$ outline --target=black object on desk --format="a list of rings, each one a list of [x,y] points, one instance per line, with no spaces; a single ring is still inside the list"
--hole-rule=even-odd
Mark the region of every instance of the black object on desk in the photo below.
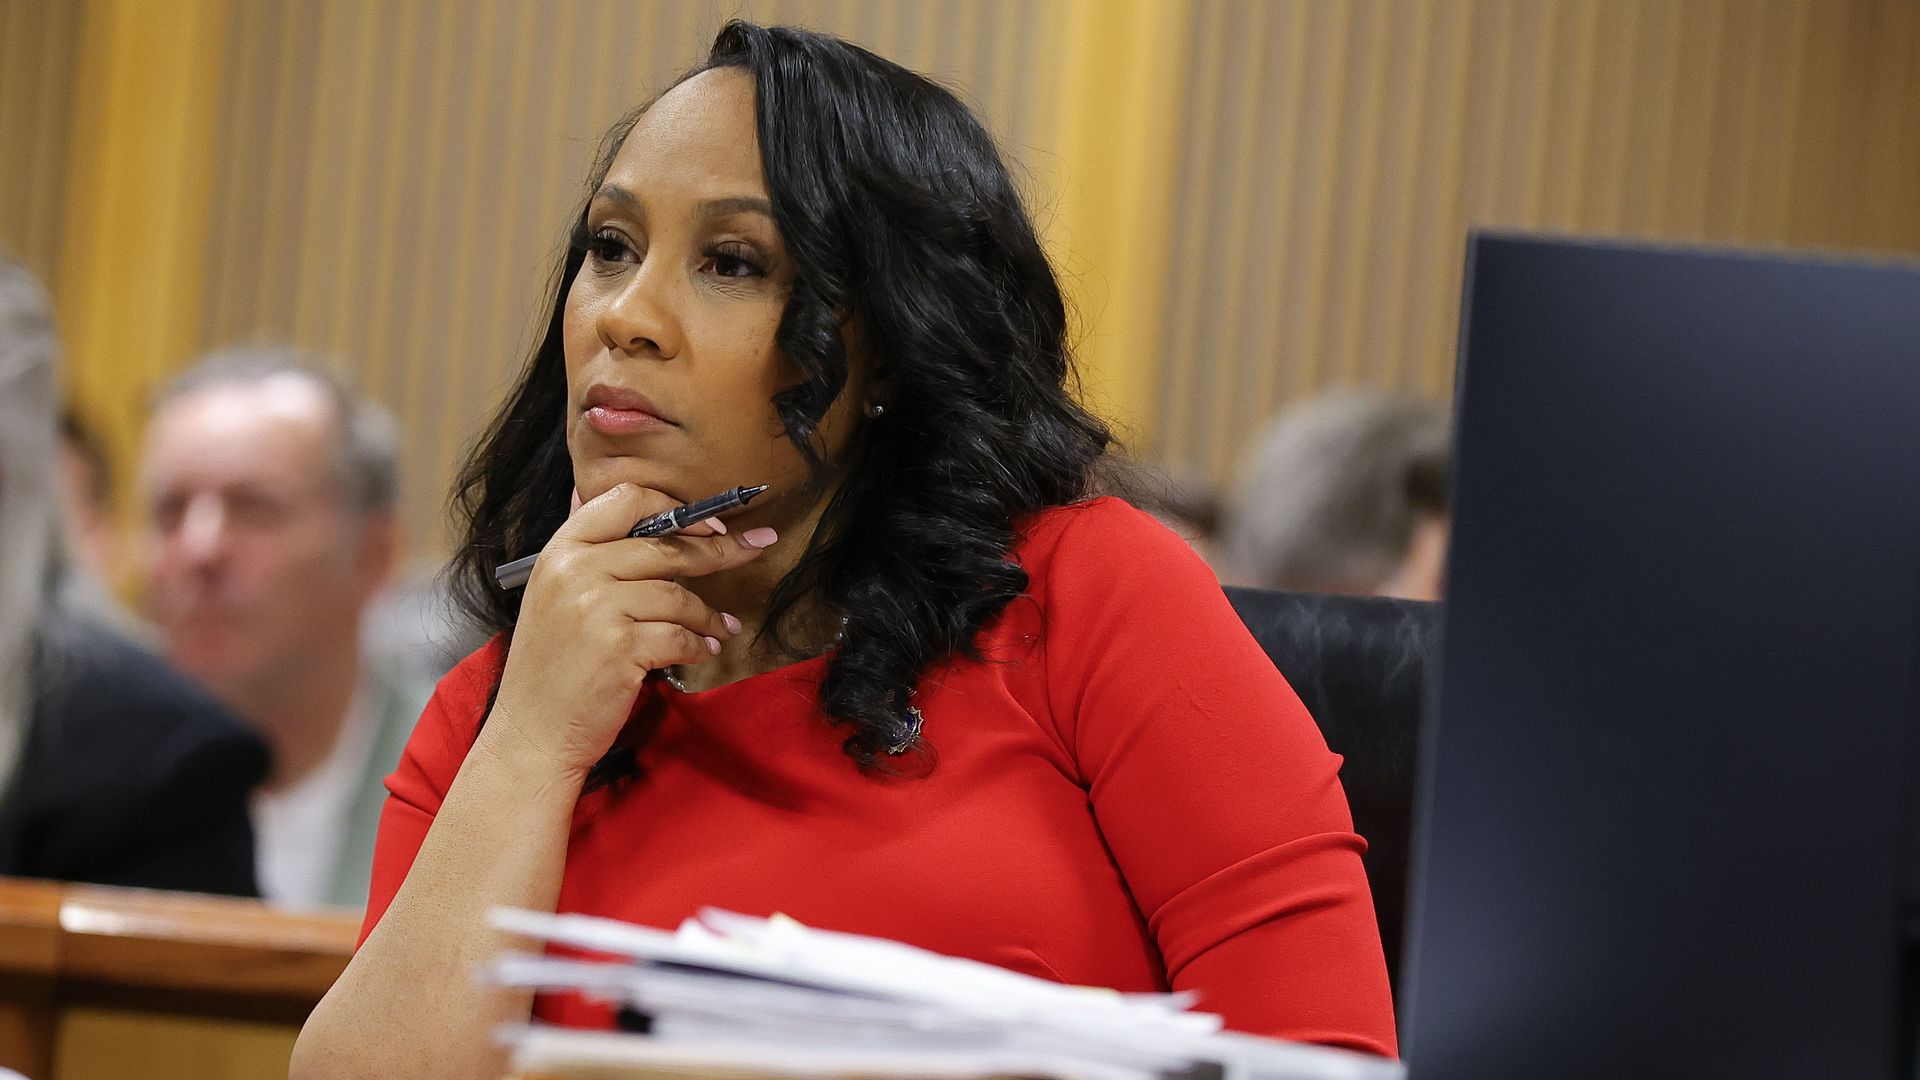
[[[1454,531],[1435,702],[1427,712],[1401,1036],[1413,1080],[1622,1077],[1871,1078],[1914,1076],[1912,934],[1920,835],[1913,827],[1920,744],[1920,268],[1480,235],[1471,245],[1454,476]]]

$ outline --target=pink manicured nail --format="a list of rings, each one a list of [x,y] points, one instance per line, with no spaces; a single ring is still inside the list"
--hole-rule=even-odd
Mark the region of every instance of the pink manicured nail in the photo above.
[[[762,527],[749,530],[740,536],[741,542],[747,547],[757,549],[763,549],[772,545],[778,538],[776,531],[771,528]]]
[[[716,655],[719,654],[722,648],[721,642],[716,638],[709,636],[704,639],[711,653]]]
[[[733,615],[726,613],[722,613],[722,619],[723,623],[731,634],[736,634],[740,633],[743,627],[742,623]]]
[[[716,533],[724,535],[728,531],[726,525],[717,517],[705,519],[704,524],[713,529]]]
[[[576,486],[576,488],[571,489],[570,500],[569,516],[580,509],[582,505],[582,501]]]

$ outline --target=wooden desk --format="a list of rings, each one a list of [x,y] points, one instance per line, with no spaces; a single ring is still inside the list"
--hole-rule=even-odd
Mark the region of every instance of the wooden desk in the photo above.
[[[0,1063],[37,1080],[111,1080],[116,1077],[210,1076],[222,1072],[188,1060],[124,1060],[142,1048],[166,1045],[169,1029],[189,1033],[185,1042],[218,1055],[224,1031],[256,1061],[278,1056],[278,1075],[285,1076],[285,1056],[300,1023],[342,970],[355,943],[359,920],[350,913],[287,911],[244,900],[0,878]]]

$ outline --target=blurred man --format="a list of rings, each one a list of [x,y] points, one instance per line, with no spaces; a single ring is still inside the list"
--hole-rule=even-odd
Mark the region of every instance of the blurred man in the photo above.
[[[1301,591],[1390,596],[1423,600],[1440,599],[1449,526],[1446,496],[1450,427],[1447,412],[1439,406],[1408,399],[1360,394],[1317,399],[1295,407],[1268,425],[1243,466],[1225,516],[1220,551],[1228,582]]]
[[[384,777],[393,767],[429,690],[362,654],[362,614],[387,580],[396,557],[396,438],[391,419],[288,350],[242,350],[217,353],[168,387],[149,425],[139,476],[146,507],[145,552],[149,608],[170,658],[257,727],[273,749],[275,768],[253,804],[262,892],[278,903],[364,905]]]

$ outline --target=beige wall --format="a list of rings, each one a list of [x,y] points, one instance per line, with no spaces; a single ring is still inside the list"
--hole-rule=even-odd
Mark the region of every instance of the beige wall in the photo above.
[[[439,546],[446,488],[459,453],[526,353],[546,275],[599,131],[700,53],[727,13],[838,31],[966,90],[1019,163],[1077,302],[1098,404],[1122,416],[1142,449],[1219,476],[1258,420],[1290,399],[1327,387],[1368,382],[1442,396],[1449,382],[1463,236],[1468,224],[1523,225],[1586,232],[1920,252],[1920,0],[982,0],[707,3],[309,0],[92,0],[72,6],[0,0],[0,238],[52,282],[69,342],[74,393],[124,456],[134,444],[146,388],[199,350],[240,340],[288,340],[326,350],[405,424],[407,516],[416,545]],[[99,148],[134,134],[157,141],[168,171]],[[151,205],[172,210],[170,232],[143,232]],[[171,321],[167,334],[128,337],[141,321]]]
[[[1751,244],[1920,252],[1920,4],[1905,0],[1385,0],[1369,3],[1201,3],[1182,168],[1173,197],[1178,208],[1154,447],[1173,462],[1219,477],[1259,421],[1290,400],[1331,386],[1378,385],[1438,397],[1450,393],[1465,233],[1473,224]]]

